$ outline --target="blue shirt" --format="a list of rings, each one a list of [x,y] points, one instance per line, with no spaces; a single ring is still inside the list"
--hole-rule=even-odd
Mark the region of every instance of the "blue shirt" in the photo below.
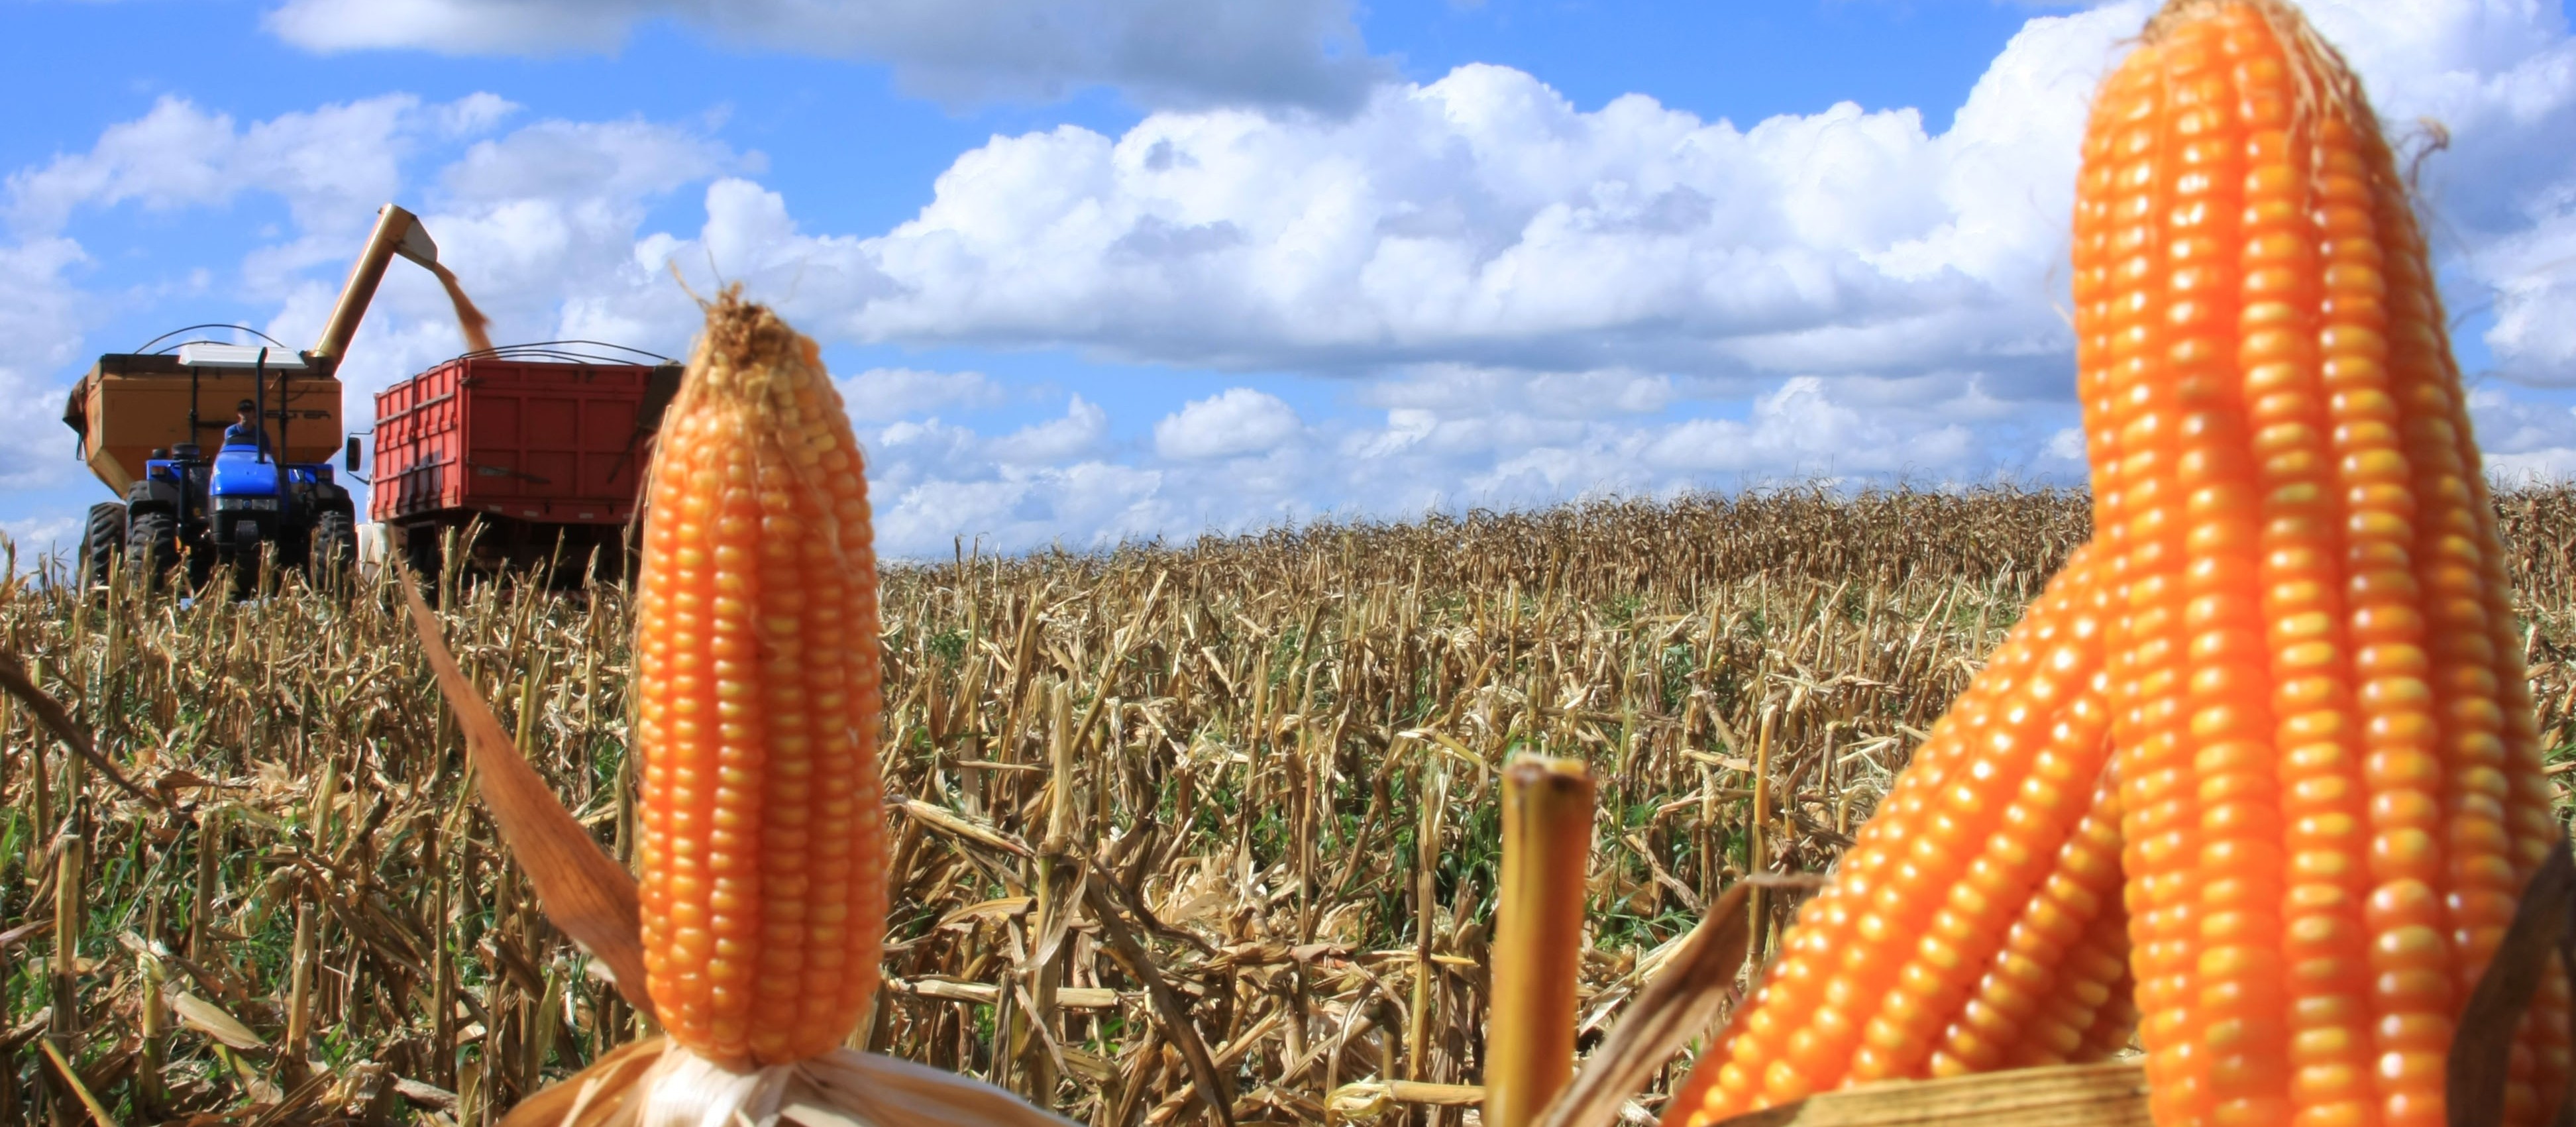
[[[224,436],[224,445],[255,445],[263,448],[267,445],[264,432],[255,425],[236,422],[227,427]]]

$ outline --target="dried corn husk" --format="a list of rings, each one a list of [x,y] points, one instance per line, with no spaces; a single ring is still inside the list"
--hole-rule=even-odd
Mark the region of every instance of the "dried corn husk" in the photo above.
[[[1805,1101],[1727,1119],[1719,1127],[1934,1127],[1949,1124],[1984,1127],[2150,1127],[2145,1070],[2134,1061],[2015,1070],[1939,1080],[1872,1085],[1816,1096]]]

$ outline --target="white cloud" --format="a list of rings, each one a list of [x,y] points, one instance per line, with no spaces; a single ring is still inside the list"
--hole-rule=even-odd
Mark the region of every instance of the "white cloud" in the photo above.
[[[0,579],[9,578],[7,564],[14,563],[16,573],[31,573],[48,562],[67,567],[76,554],[83,535],[82,520],[73,516],[50,515],[21,520],[0,521],[0,549],[5,549],[5,555],[0,555]]]
[[[539,121],[498,137],[477,141],[440,170],[420,214],[447,264],[493,323],[495,341],[594,340],[683,356],[698,314],[663,262],[640,255],[638,234],[653,203],[681,188],[762,166],[758,154],[742,154],[688,126],[629,120],[606,122]],[[388,273],[342,376],[352,385],[350,410],[363,419],[367,395],[403,376],[453,355],[463,347],[446,294],[425,272],[400,266]],[[293,342],[311,338],[326,319],[355,238],[329,242],[320,265],[276,282],[285,304],[267,331]],[[701,241],[731,249],[724,233],[711,227]]]
[[[1833,397],[1825,381],[1809,375],[1790,379],[1776,391],[1756,398],[1747,420],[1697,420],[1680,425],[1653,442],[1644,453],[1651,464],[1698,473],[1765,474],[1836,477],[1858,474],[1944,474],[1962,468],[1985,469],[1976,460],[1976,441],[1967,427],[1957,423],[1922,430],[1903,426],[1887,410],[1867,410]]]
[[[392,93],[244,123],[184,99],[166,96],[139,118],[107,127],[91,147],[10,174],[0,188],[0,209],[19,241],[0,243],[0,423],[28,437],[0,450],[0,488],[57,486],[81,477],[70,432],[56,422],[67,375],[81,367],[82,335],[105,307],[157,300],[149,291],[109,296],[79,289],[88,254],[61,230],[78,214],[130,205],[158,211],[228,208],[248,193],[285,201],[290,222],[220,279],[200,265],[175,291],[193,296],[221,284],[236,298],[275,305],[262,329],[295,345],[315,339],[378,205],[395,198],[414,206],[505,342],[583,337],[680,350],[696,316],[660,265],[637,260],[637,235],[650,202],[681,186],[762,167],[757,154],[741,155],[693,128],[638,121],[537,122],[501,136],[489,135],[518,109],[498,96],[478,93],[441,104]],[[376,389],[460,351],[463,343],[444,292],[423,272],[398,264],[387,275],[341,375],[350,383],[346,408],[353,425],[364,426]],[[647,332],[632,323],[602,325],[577,298],[606,287],[629,318],[660,314]],[[405,167],[425,155],[449,158],[430,188]],[[724,232],[711,228],[707,240],[722,247]]]
[[[943,372],[897,367],[871,369],[837,381],[852,418],[862,421],[884,421],[931,413],[947,407],[981,408],[997,405],[1007,397],[1000,384],[979,371]]]
[[[2519,401],[2493,385],[2473,389],[2468,399],[2473,425],[2485,456],[2485,469],[2492,478],[2511,483],[2576,481],[2576,409],[2563,405]]]
[[[1193,460],[1233,457],[1267,452],[1295,438],[1303,426],[1295,410],[1279,398],[1253,389],[1236,387],[1210,398],[1188,402],[1183,409],[1157,422],[1154,432],[1155,449],[1166,458]]]
[[[2051,310],[2084,94],[2143,16],[2141,3],[2035,22],[2006,49],[1947,135],[1927,135],[1915,110],[1868,113],[1850,105],[1754,123],[1708,122],[1634,94],[1587,113],[1522,71],[1477,64],[1428,85],[1385,84],[1348,120],[1221,110],[1156,113],[1117,139],[1072,127],[997,139],[955,161],[918,217],[879,237],[813,251],[882,273],[888,285],[836,317],[838,331],[868,340],[1074,343],[1132,360],[1248,368],[1329,368],[1439,361],[1573,371],[1621,365],[1707,375],[1965,367],[2042,368],[2068,351],[2066,330]]]
[[[637,118],[612,122],[580,123],[556,120],[537,123],[498,139],[480,141],[441,173],[441,181],[455,202],[462,205],[508,203],[534,198],[591,198],[628,199],[659,195],[743,165],[756,172],[759,161],[736,158],[726,146],[707,138]]]
[[[70,238],[44,237],[0,246],[0,429],[13,437],[0,445],[0,489],[25,489],[54,484],[75,472],[73,435],[57,421],[64,401],[55,374],[74,362],[80,337],[94,313],[72,282],[71,273],[87,256]]]
[[[2576,175],[2568,180],[2534,196],[2530,209],[2533,221],[2529,229],[2505,235],[2472,261],[2471,272],[2492,287],[2495,319],[2484,340],[2500,360],[2500,373],[2521,383],[2576,385]]]
[[[288,41],[316,51],[414,47],[459,54],[521,55],[618,50],[638,24],[665,19],[704,29],[731,42],[789,51],[888,62],[906,89],[952,102],[1059,97],[1076,88],[1107,84],[1149,104],[1261,103],[1340,109],[1355,105],[1385,67],[1366,56],[1347,0],[287,0],[265,16],[267,28]]]
[[[281,115],[240,128],[229,114],[208,111],[181,97],[163,96],[141,119],[110,126],[88,153],[60,155],[43,167],[8,176],[6,214],[17,229],[38,233],[58,232],[75,210],[134,202],[155,210],[224,205],[246,191],[273,194],[285,200],[296,223],[307,231],[364,230],[377,205],[393,197],[402,180],[400,164],[426,138],[448,139],[482,132],[506,117],[514,108],[494,95],[480,94],[432,106],[409,94],[391,94]]]
[[[2128,0],[2081,13],[2033,18],[1986,70],[1945,134],[1927,134],[1916,110],[1865,112],[1849,104],[1754,123],[1708,122],[1634,94],[1587,113],[1522,71],[1469,65],[1430,85],[1381,84],[1363,111],[1343,119],[1225,109],[1155,113],[1116,139],[1071,126],[996,139],[956,158],[917,217],[877,236],[806,232],[780,194],[733,174],[708,185],[701,231],[640,235],[630,269],[566,276],[565,320],[597,334],[633,334],[686,308],[658,272],[671,261],[704,283],[709,259],[827,337],[912,345],[1073,346],[1115,359],[1195,367],[1352,372],[1447,364],[1547,372],[1635,371],[1680,381],[1971,373],[2001,402],[2065,402],[2072,345],[2063,315],[2073,174],[2088,94],[2149,10],[2144,0]],[[2362,59],[2392,118],[2441,109],[2459,122],[2429,181],[2483,228],[2437,210],[2449,261],[2504,287],[2493,344],[2506,375],[2534,383],[2576,377],[2567,267],[2576,172],[2545,141],[2573,104],[2576,51],[2556,13],[2502,0],[2456,0],[2392,25],[2355,6],[2320,0],[2317,17]],[[1631,404],[1671,402],[1672,387],[1638,384]],[[2385,43],[2422,26],[2429,46]],[[2546,154],[2513,165],[2500,155],[2535,148]]]

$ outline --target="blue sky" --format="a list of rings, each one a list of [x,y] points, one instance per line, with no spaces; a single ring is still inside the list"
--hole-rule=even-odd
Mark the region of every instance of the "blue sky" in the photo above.
[[[1430,0],[1360,5],[1341,0],[215,0],[0,0],[0,81],[19,112],[0,131],[0,404],[18,444],[0,451],[0,529],[30,546],[62,542],[102,489],[75,463],[59,400],[88,359],[195,321],[237,321],[306,344],[378,202],[417,209],[504,341],[588,335],[676,353],[695,321],[665,262],[705,286],[720,269],[823,341],[871,454],[881,534],[896,553],[941,554],[956,535],[1011,549],[1250,528],[1325,515],[1372,516],[1812,478],[1940,483],[2075,476],[2062,236],[2084,96],[2147,7],[1956,0]],[[2319,0],[2310,11],[2355,60],[2391,120],[2441,119],[2454,139],[2426,179],[2492,468],[2522,475],[2576,467],[2576,145],[2576,49],[2564,0]],[[352,350],[350,402],[461,347],[432,283],[399,267]]]

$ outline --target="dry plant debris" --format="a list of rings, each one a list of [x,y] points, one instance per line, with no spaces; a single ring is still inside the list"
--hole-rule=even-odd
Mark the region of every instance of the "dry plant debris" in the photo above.
[[[892,910],[882,990],[858,1037],[864,1047],[995,1080],[1085,1122],[1398,1120],[1457,1125],[1476,1103],[1499,834],[1495,770],[1516,750],[1587,760],[1599,787],[1578,1011],[1585,1053],[1754,855],[1775,873],[1817,873],[1833,862],[1930,725],[2073,545],[2089,534],[2081,494],[1998,490],[1837,495],[1811,490],[1297,530],[1193,545],[888,567],[883,592]],[[486,1124],[527,1095],[647,1033],[597,968],[546,923],[471,793],[469,762],[393,590],[380,576],[347,593],[285,585],[263,600],[178,602],[119,589],[96,601],[23,579],[0,588],[0,642],[148,800],[105,779],[16,698],[0,700],[0,944],[7,974],[0,1123]],[[432,599],[459,660],[568,807],[621,860],[637,840],[627,754],[630,604],[614,587],[566,598],[531,583],[449,584]],[[2498,496],[2546,745],[2565,763],[2576,627],[2576,489]],[[1079,863],[1071,909],[1032,929],[1038,862],[1056,846]],[[1796,897],[1773,889],[1753,947],[1768,952]],[[1776,717],[1766,788],[1756,788],[1753,737],[1764,709]],[[1688,1058],[1654,1078],[1629,1117],[1651,1113]],[[1055,787],[1077,797],[1061,833],[1045,819]]]

